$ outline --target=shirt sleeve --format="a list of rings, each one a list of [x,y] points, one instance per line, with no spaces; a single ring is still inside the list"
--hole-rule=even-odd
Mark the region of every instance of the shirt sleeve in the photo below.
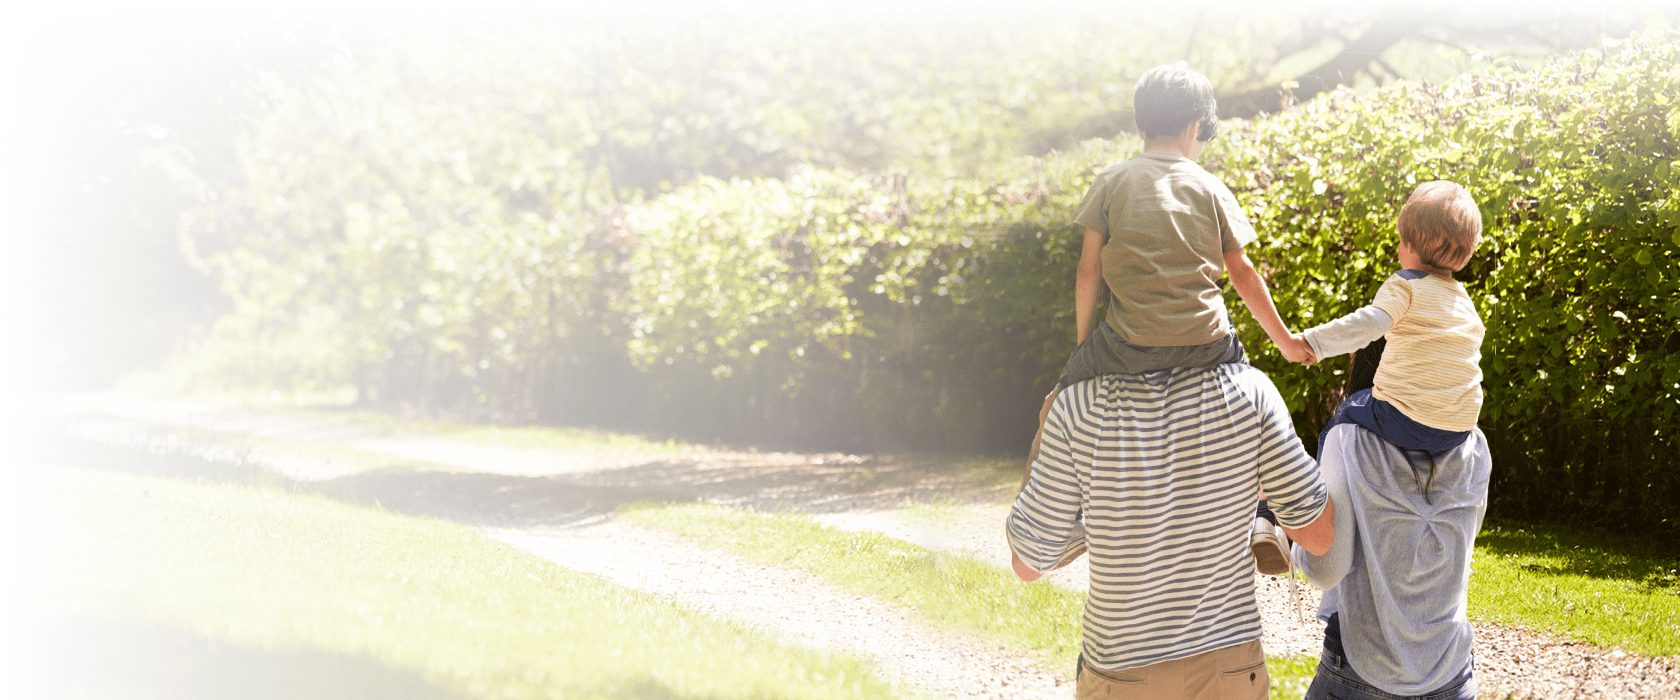
[[[1046,572],[1052,569],[1066,553],[1083,541],[1082,513],[1083,495],[1077,465],[1080,458],[1089,459],[1089,455],[1080,455],[1070,439],[1071,427],[1079,412],[1074,410],[1077,402],[1087,400],[1090,382],[1073,385],[1064,390],[1053,405],[1045,424],[1038,458],[1025,488],[1017,498],[1006,521],[1007,538],[1011,548],[1024,564],[1035,571]]]
[[[1333,429],[1325,442],[1319,465],[1330,496],[1337,504],[1333,524],[1335,536],[1329,550],[1323,556],[1313,555],[1298,544],[1293,545],[1294,559],[1312,584],[1322,590],[1327,591],[1334,589],[1352,568],[1353,554],[1356,550],[1357,533],[1354,524],[1356,506],[1351,499],[1347,473],[1348,453],[1345,439],[1348,428]]]
[[[1076,211],[1073,221],[1076,225],[1103,233],[1106,239],[1109,233],[1107,218],[1107,197],[1106,192],[1108,179],[1105,172],[1095,178]]]
[[[1221,182],[1210,176],[1219,225],[1222,245],[1222,253],[1229,253],[1243,248],[1256,240],[1258,236],[1232,192]]]
[[[1286,404],[1271,381],[1257,369],[1248,368],[1245,373],[1251,388],[1250,395],[1258,412],[1258,460],[1259,478],[1267,497],[1269,506],[1284,527],[1299,529],[1315,521],[1322,513],[1329,499],[1328,489],[1315,461],[1305,451],[1294,429]]]
[[[1396,274],[1388,276],[1378,291],[1371,305],[1380,309],[1388,315],[1392,323],[1398,323],[1405,315],[1410,305],[1412,297],[1410,284],[1403,278]]]
[[[1382,309],[1373,305],[1364,307],[1339,319],[1326,323],[1303,332],[1303,336],[1312,348],[1315,356],[1319,361],[1357,351],[1384,335],[1394,325],[1391,317]]]

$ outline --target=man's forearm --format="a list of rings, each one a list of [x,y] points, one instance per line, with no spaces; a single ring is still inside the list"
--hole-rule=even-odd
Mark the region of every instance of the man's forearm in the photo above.
[[[1034,570],[1023,562],[1019,555],[1012,550],[1012,570],[1023,582],[1032,582],[1042,577],[1043,574]]]
[[[1336,534],[1334,526],[1335,514],[1335,502],[1333,496],[1326,501],[1325,507],[1318,518],[1299,529],[1283,527],[1284,532],[1296,543],[1311,554],[1321,556],[1328,552],[1334,542]]]

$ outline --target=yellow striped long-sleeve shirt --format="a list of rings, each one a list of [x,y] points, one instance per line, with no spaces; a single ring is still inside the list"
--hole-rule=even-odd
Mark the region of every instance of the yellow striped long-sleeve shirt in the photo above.
[[[1458,282],[1415,270],[1403,270],[1388,277],[1371,304],[1388,314],[1394,323],[1387,333],[1387,344],[1374,380],[1373,397],[1387,402],[1418,423],[1441,430],[1466,431],[1475,428],[1483,396],[1479,352],[1486,330],[1468,294]]]

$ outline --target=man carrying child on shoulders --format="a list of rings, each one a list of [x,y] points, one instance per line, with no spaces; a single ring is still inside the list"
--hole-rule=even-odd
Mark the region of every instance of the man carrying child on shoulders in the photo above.
[[[1217,281],[1227,272],[1246,305],[1289,361],[1308,361],[1313,350],[1281,322],[1264,285],[1241,249],[1256,236],[1228,189],[1194,162],[1217,129],[1213,98],[1208,80],[1181,63],[1152,69],[1139,80],[1134,101],[1145,152],[1100,174],[1075,219],[1086,228],[1076,292],[1080,344],[1041,413],[1041,437],[1006,525],[1017,575],[1030,581],[1088,551],[1091,575],[1078,677],[1078,698],[1266,698],[1269,684],[1259,640],[1262,631],[1254,587],[1255,552],[1283,553],[1277,542],[1251,538],[1259,498],[1269,498],[1271,519],[1308,552],[1322,553],[1332,545],[1334,508],[1318,468],[1299,443],[1282,398],[1267,376],[1248,364],[1223,305]],[[1111,289],[1109,317],[1097,322],[1102,282]]]

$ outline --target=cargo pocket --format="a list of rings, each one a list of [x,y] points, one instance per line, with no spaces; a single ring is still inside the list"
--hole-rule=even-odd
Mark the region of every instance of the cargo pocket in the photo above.
[[[1219,679],[1219,700],[1267,700],[1269,690],[1269,677],[1263,661],[1243,667],[1222,672]]]

